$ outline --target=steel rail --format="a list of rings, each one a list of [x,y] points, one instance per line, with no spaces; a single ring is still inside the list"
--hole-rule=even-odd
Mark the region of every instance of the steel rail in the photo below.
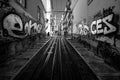
[[[43,51],[43,54],[39,61],[39,64],[37,66],[36,70],[35,70],[31,79],[32,80],[37,80],[39,77],[39,75],[43,69],[44,69],[47,64],[50,57],[49,53],[48,53],[51,47],[52,46],[53,46],[56,40],[56,37],[55,39],[53,38],[51,42],[45,51],[44,53]],[[48,55],[47,56],[47,54],[48,54]],[[45,57],[45,55],[46,55],[46,56]],[[40,69],[40,67],[41,67],[41,68]],[[37,71],[37,72],[36,73],[36,71]]]
[[[69,65],[70,63],[70,60],[68,56],[68,51],[67,53],[66,47],[64,43],[64,38],[61,38],[61,47],[62,53],[61,58],[62,56],[62,62],[63,66],[61,67],[64,67],[63,72],[64,75],[62,76],[66,79],[64,80],[69,80],[67,79],[72,80],[71,78],[72,74],[72,70],[70,69],[71,67]],[[66,67],[67,71],[65,69]],[[68,60],[69,62],[67,62]],[[68,64],[68,63],[69,63],[69,64]]]
[[[55,66],[56,59],[57,53],[57,49],[59,44],[57,44],[58,42],[58,38],[56,41],[54,52],[53,60],[52,63],[53,61],[52,68],[51,80],[53,80],[54,74],[55,68],[54,70]]]
[[[41,51],[42,49],[46,47],[50,42],[51,45],[52,41],[52,38],[51,38],[39,49],[38,50],[26,63],[16,74],[11,80],[19,80],[19,79],[22,75],[26,69],[26,67],[27,69],[29,65],[30,67],[30,62],[31,64],[34,59],[34,57],[38,56],[38,55]],[[50,46],[50,45],[49,44],[49,46]]]
[[[95,77],[97,77],[89,66],[85,61],[80,54],[68,40],[59,36],[58,37],[54,37],[50,39],[47,43],[45,43],[43,47],[39,49],[39,50],[36,54],[29,62],[13,79],[14,80],[76,80],[80,79],[83,80],[87,80],[89,78],[90,78],[89,80],[101,80]],[[91,79],[92,78],[94,79]]]
[[[63,40],[66,50],[68,53],[67,55],[70,61],[71,61],[71,66],[70,64],[72,71],[75,73],[71,75],[73,75],[73,79],[79,80],[78,79],[84,80],[85,79],[81,79],[84,77],[80,74],[82,74],[79,69],[74,59],[72,58],[76,56],[72,55],[75,53],[73,52],[74,50],[71,51],[71,47],[70,49],[71,46],[67,44],[66,40],[64,38]],[[83,63],[83,62],[84,61],[80,62]],[[74,77],[75,76],[77,77]]]
[[[61,42],[61,40],[63,39],[59,38],[59,57],[60,65],[60,69],[61,73],[60,71],[61,79],[59,80],[63,80],[62,73],[63,73],[62,70],[62,56],[61,58],[62,53],[61,50],[62,52],[61,45],[62,47]]]

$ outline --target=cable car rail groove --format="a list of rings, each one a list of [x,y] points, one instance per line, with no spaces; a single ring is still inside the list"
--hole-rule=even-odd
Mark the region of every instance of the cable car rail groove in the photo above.
[[[65,38],[59,36],[57,37],[51,38],[36,54],[19,72],[13,79],[14,80],[46,80],[89,80],[99,80],[99,79],[86,63],[76,50],[74,48]]]

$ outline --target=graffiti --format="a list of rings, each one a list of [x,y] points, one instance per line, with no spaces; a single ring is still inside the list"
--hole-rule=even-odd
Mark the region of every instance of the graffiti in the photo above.
[[[92,34],[99,34],[103,33],[104,34],[108,34],[116,31],[116,27],[110,23],[108,22],[112,21],[113,17],[113,14],[112,14],[110,15],[109,15],[106,17],[102,19],[96,20],[98,21],[93,21],[91,25],[91,30]],[[103,27],[104,23],[106,26]],[[94,28],[93,29],[93,27],[94,27]],[[95,27],[96,27],[96,28],[95,29]]]
[[[24,38],[28,35],[39,33],[40,33],[41,28],[42,26],[41,25],[34,22],[33,24],[31,19],[30,21],[25,23],[25,26],[23,26],[22,18],[18,15],[14,13],[11,13],[9,14],[8,15],[4,17],[3,22],[3,35],[6,36],[10,36],[18,38]]]
[[[102,14],[103,12],[103,17],[110,15],[108,14],[113,14],[114,12],[113,11],[115,7],[116,6],[112,6],[107,9],[104,9],[103,7],[103,11]]]
[[[29,17],[24,15],[24,14],[20,12],[20,13],[8,3],[11,1],[7,0],[0,0],[0,16],[1,14],[0,19],[0,23],[1,21],[0,26],[0,37],[3,38],[11,39],[16,38],[25,38],[25,37],[30,35],[34,35],[41,32],[42,26],[40,23],[35,21]]]
[[[95,21],[92,22],[90,28],[92,34],[102,34],[106,35],[117,31],[117,27],[119,27],[115,25],[118,23],[114,22],[114,21],[116,17],[114,16],[116,16],[113,11],[114,7],[113,5],[113,7],[109,7],[109,8],[105,10],[104,8],[102,13],[101,11],[100,13],[100,10],[94,17]]]
[[[102,12],[100,11],[95,15],[93,16],[95,21],[96,19],[97,21],[97,19],[102,17]]]
[[[27,35],[30,35],[33,28],[34,31],[32,32],[36,33],[40,33],[41,29],[42,29],[42,25],[41,24],[33,23],[33,25],[31,20],[25,24],[25,32],[29,34]]]
[[[87,0],[87,5],[89,6],[93,1],[94,0]]]
[[[6,8],[8,5],[9,7],[8,0],[3,0],[1,1],[0,2],[0,8]]]
[[[4,33],[4,35],[8,36],[7,35],[13,36],[13,37],[22,37],[22,36],[20,36],[21,35],[23,34],[19,32],[23,31],[23,26],[22,26],[23,24],[22,24],[22,21],[21,18],[19,16],[15,14],[10,14],[8,15],[3,19],[3,29],[4,29],[4,32],[6,30],[8,32]],[[18,35],[19,35],[19,36]]]
[[[79,23],[78,27],[77,31],[78,29],[78,34],[83,35],[87,35],[89,30],[88,26],[86,25],[80,24]]]

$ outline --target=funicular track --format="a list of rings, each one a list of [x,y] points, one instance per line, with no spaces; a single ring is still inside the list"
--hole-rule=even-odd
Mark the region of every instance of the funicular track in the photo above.
[[[12,80],[99,80],[98,78],[85,62],[80,56],[78,53],[66,39],[58,36],[59,37],[50,38],[52,39],[47,42],[40,50],[31,60]]]
[[[67,59],[63,61],[64,63],[66,60],[67,64],[66,63],[63,64],[64,66],[66,64],[67,67],[65,68],[69,70],[64,72],[68,72],[65,74],[70,74],[66,76],[70,76],[72,77],[68,77],[64,80],[69,80],[67,79],[72,80],[99,80],[99,79],[90,68],[86,63],[83,58],[79,54],[73,46],[65,39],[63,39],[62,42],[63,48],[62,46],[63,51],[65,51],[62,56],[65,56],[64,60],[65,59]]]

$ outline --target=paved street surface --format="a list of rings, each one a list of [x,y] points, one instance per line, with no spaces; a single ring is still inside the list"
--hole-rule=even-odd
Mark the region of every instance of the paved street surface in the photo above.
[[[13,77],[13,80],[89,80],[99,80],[99,79],[95,74],[85,62],[73,47],[66,39],[62,37],[57,36],[52,38],[51,39],[47,44],[41,49],[40,50],[29,62],[20,72]]]
[[[104,63],[103,59],[99,58],[96,56],[94,56],[94,53],[85,48],[84,47],[84,46],[77,42],[75,41],[77,40],[65,39],[64,37],[56,36],[55,37],[47,38],[40,41],[36,43],[36,44],[34,47],[27,49],[28,50],[20,55],[16,56],[5,63],[0,65],[0,80],[41,80],[120,80],[120,72],[119,72],[113,68]]]

